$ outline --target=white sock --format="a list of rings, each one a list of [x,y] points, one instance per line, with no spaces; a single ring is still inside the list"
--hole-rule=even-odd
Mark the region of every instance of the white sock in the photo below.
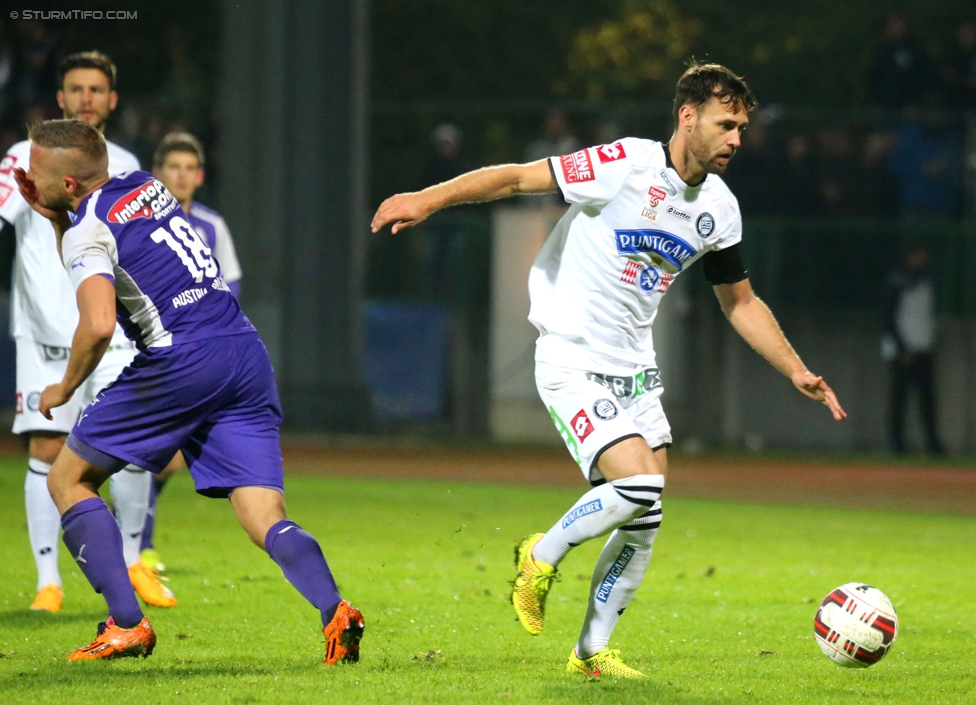
[[[29,469],[25,481],[25,501],[29,538],[38,574],[37,590],[48,584],[62,585],[58,567],[58,547],[61,529],[60,515],[47,487],[47,475],[52,465],[31,457],[28,462]]]
[[[591,539],[605,534],[643,515],[658,502],[665,483],[665,476],[659,475],[638,475],[608,482],[590,490],[555,524],[535,546],[532,553],[534,558],[555,567],[571,549]]]
[[[123,539],[123,550],[126,566],[130,567],[139,561],[141,539],[148,511],[150,488],[152,477],[150,473],[130,465],[111,476],[111,489],[116,519],[119,524]]]
[[[616,624],[643,580],[651,558],[653,545],[662,518],[661,503],[657,502],[651,510],[629,524],[619,528],[611,534],[597,562],[592,579],[587,611],[576,649],[577,656],[582,659],[588,658],[607,647]]]

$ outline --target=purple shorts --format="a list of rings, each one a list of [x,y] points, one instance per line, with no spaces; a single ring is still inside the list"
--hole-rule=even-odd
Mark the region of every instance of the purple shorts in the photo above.
[[[262,486],[283,490],[283,468],[280,447],[279,425],[283,418],[271,363],[260,336],[252,332],[141,352],[113,383],[103,389],[82,414],[67,440],[68,446],[84,460],[111,473],[129,464],[157,473],[164,469],[178,449],[183,452],[198,493],[212,497],[226,497],[237,487]]]

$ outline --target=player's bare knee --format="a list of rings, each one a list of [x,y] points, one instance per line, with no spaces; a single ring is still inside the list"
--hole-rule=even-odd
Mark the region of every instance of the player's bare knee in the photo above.
[[[650,448],[644,439],[639,437],[633,437],[624,439],[608,448],[600,455],[597,465],[604,478],[609,481],[640,475],[667,475],[666,449],[662,448],[656,451]]]

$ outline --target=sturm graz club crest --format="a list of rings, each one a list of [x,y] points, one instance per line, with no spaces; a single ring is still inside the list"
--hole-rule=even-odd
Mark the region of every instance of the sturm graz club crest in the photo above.
[[[696,230],[701,237],[706,238],[713,233],[715,226],[715,222],[713,216],[707,212],[703,212],[698,217],[696,221]]]
[[[605,420],[610,420],[616,417],[618,413],[617,406],[609,399],[604,398],[596,401],[593,408],[594,414],[599,418]]]
[[[641,291],[646,294],[651,294],[656,292],[661,281],[662,275],[660,271],[654,265],[643,268],[638,278],[638,285]]]

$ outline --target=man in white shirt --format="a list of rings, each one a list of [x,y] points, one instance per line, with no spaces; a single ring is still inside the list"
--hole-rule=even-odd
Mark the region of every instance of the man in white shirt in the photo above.
[[[50,421],[38,410],[42,390],[63,377],[79,316],[74,291],[62,264],[51,223],[31,209],[20,193],[13,175],[15,167],[27,169],[31,142],[23,141],[12,146],[0,164],[0,219],[14,227],[17,245],[12,287],[12,331],[17,351],[17,397],[13,432],[29,437],[28,473],[25,483],[25,499],[29,536],[38,573],[37,593],[31,609],[58,612],[64,596],[58,566],[58,542],[61,529],[60,516],[47,489],[47,475],[79,415],[103,387],[115,380],[135,355],[136,349],[118,326],[109,349],[98,368],[68,404],[57,409]],[[95,51],[71,54],[60,62],[57,100],[65,118],[79,118],[102,131],[117,103],[116,67],[108,57]],[[113,476],[111,490],[133,585],[147,603],[163,607],[176,605],[175,597],[159,580],[154,569],[139,562],[139,545],[148,506],[150,482],[149,473],[131,466]],[[138,159],[120,147],[108,141],[109,171],[114,175],[139,169]]]
[[[937,429],[937,410],[934,369],[936,334],[936,301],[935,286],[929,269],[931,254],[925,245],[915,244],[907,250],[901,267],[889,273],[885,283],[884,336],[882,340],[882,358],[889,363],[891,374],[891,392],[889,400],[889,432],[892,451],[901,454],[906,452],[904,425],[909,393],[912,387],[916,388],[928,453],[940,456],[944,451]]]
[[[644,677],[607,647],[613,629],[645,575],[662,515],[660,496],[664,488],[671,434],[660,400],[663,389],[655,360],[651,330],[659,303],[673,279],[700,257],[725,315],[738,333],[806,396],[825,404],[837,421],[847,417],[826,381],[810,372],[791,347],[767,306],[754,295],[740,254],[741,222],[737,201],[720,178],[737,149],[755,99],[743,80],[721,65],[693,65],[678,81],[674,109],[674,133],[669,144],[633,138],[527,164],[488,167],[416,193],[395,195],[380,206],[371,224],[374,232],[392,222],[394,233],[419,223],[437,210],[461,203],[489,201],[518,194],[560,193],[570,206],[539,254],[530,273],[531,322],[540,330],[536,351],[537,388],[568,448],[592,487],[546,533],[529,536],[518,545],[512,601],[521,624],[533,635],[543,631],[545,601],[556,575],[556,567],[572,547],[610,532],[593,575],[588,607],[580,637],[566,670],[587,676]]]

